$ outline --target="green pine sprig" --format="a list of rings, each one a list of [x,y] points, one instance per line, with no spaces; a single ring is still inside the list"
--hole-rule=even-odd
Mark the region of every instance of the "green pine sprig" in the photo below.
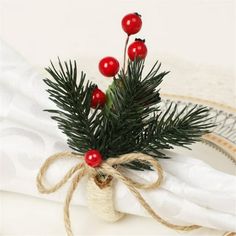
[[[68,64],[65,61],[64,68],[59,59],[59,69],[57,70],[51,62],[51,67],[46,68],[46,71],[53,77],[54,81],[45,78],[44,82],[51,88],[46,91],[49,93],[49,99],[53,101],[59,109],[55,110],[45,110],[53,114],[52,115],[51,118],[57,121],[59,129],[68,136],[68,145],[73,149],[80,153],[83,153],[92,148],[97,148],[96,144],[97,144],[95,136],[94,131],[99,126],[100,122],[99,123],[98,109],[91,111],[90,107],[91,95],[95,85],[91,82],[85,81],[86,73],[81,72],[79,81],[77,75],[77,67],[76,62],[72,63],[70,60]]]
[[[103,109],[91,109],[91,100],[92,92],[96,85],[89,81],[85,81],[86,76],[82,71],[78,79],[76,62],[65,62],[63,66],[59,59],[59,66],[57,70],[51,62],[51,66],[46,69],[53,78],[44,80],[49,87],[48,91],[49,97],[56,105],[58,109],[46,110],[52,114],[52,119],[56,120],[59,128],[68,136],[68,145],[77,152],[82,154],[91,149],[96,149],[100,151],[104,159],[132,152],[143,152],[158,158],[166,158],[162,150],[170,149],[174,146],[189,147],[187,146],[202,139],[202,135],[208,133],[213,126],[210,121],[209,114],[209,110],[205,107],[196,106],[189,110],[186,105],[179,113],[177,107],[170,104],[166,111],[161,111],[160,106],[161,99],[159,92],[159,87],[164,77],[170,72],[159,72],[161,64],[156,62],[153,67],[147,75],[143,75],[144,65],[144,60],[139,60],[132,62],[129,61],[126,73],[122,70],[114,80],[107,92],[107,102]],[[150,167],[146,164],[135,161],[125,166],[134,169],[150,169]]]

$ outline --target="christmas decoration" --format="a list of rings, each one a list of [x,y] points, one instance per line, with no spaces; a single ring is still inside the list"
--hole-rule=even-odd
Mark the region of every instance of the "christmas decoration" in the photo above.
[[[97,150],[89,150],[89,151],[85,153],[85,161],[88,165],[92,167],[96,167],[100,165],[102,161],[102,157],[99,151]]]
[[[129,35],[131,35],[135,34],[139,32],[142,26],[142,24],[141,15],[140,15],[137,13],[133,13],[126,15],[122,20],[122,27],[125,32]]]
[[[119,62],[113,57],[104,57],[99,63],[99,69],[102,74],[107,77],[112,77],[116,75],[119,70]]]
[[[208,133],[213,126],[208,115],[208,108],[201,106],[195,106],[189,110],[185,107],[178,111],[178,106],[170,104],[163,113],[159,107],[161,101],[159,86],[164,78],[169,72],[159,72],[161,64],[157,61],[149,72],[144,75],[144,59],[148,53],[144,41],[138,39],[129,46],[128,53],[130,59],[126,65],[127,46],[130,35],[137,33],[141,29],[142,23],[140,16],[136,13],[125,16],[122,21],[122,26],[127,35],[124,52],[124,61],[123,68],[119,71],[119,63],[114,57],[105,57],[99,63],[99,70],[104,76],[114,77],[113,81],[105,95],[92,81],[85,81],[85,75],[82,71],[78,79],[76,60],[63,63],[59,60],[59,70],[52,64],[46,69],[53,78],[44,80],[48,87],[49,98],[56,104],[57,109],[45,110],[53,114],[51,118],[57,121],[59,129],[68,136],[68,145],[74,152],[63,152],[49,157],[41,168],[37,178],[37,185],[40,192],[45,193],[55,192],[73,176],[71,187],[69,188],[65,202],[64,211],[65,226],[68,235],[72,235],[69,213],[69,205],[73,194],[82,176],[88,176],[88,200],[89,208],[103,218],[110,221],[116,221],[125,215],[116,211],[112,199],[112,188],[113,178],[123,182],[134,195],[139,202],[154,219],[172,229],[187,231],[200,228],[196,225],[182,226],[169,223],[156,213],[144,199],[138,190],[158,188],[163,180],[163,171],[157,159],[162,158],[169,158],[163,150],[172,149],[174,145],[184,147],[201,140],[202,135]],[[57,160],[72,157],[82,160],[72,168],[55,186],[48,187],[43,183],[48,167]],[[140,183],[133,180],[122,172],[122,168],[127,168],[135,170],[148,170],[157,172],[157,179],[149,183]]]
[[[96,87],[93,91],[92,94],[91,103],[91,107],[94,108],[98,107],[100,108],[104,106],[106,102],[106,96],[100,89]]]
[[[128,55],[130,60],[133,61],[136,59],[145,59],[145,58],[147,54],[147,48],[145,44],[145,40],[138,39],[134,39],[136,40],[131,44],[129,45],[128,50]]]

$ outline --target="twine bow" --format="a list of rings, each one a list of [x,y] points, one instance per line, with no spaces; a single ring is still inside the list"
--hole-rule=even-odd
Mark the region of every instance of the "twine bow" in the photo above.
[[[75,153],[69,152],[60,152],[60,153],[50,156],[44,163],[40,169],[37,178],[37,185],[39,192],[47,194],[52,193],[56,191],[60,188],[73,176],[70,186],[68,190],[64,205],[64,220],[66,231],[68,236],[73,236],[71,226],[69,210],[70,203],[74,192],[81,178],[86,175],[92,176],[96,176],[97,174],[102,173],[106,175],[121,181],[125,184],[138,201],[155,220],[168,227],[175,230],[190,231],[198,228],[201,226],[195,225],[183,226],[172,224],[160,217],[145,200],[137,189],[150,189],[159,188],[163,180],[163,171],[161,166],[158,161],[149,156],[142,153],[131,153],[122,155],[118,158],[110,158],[103,162],[99,167],[93,168],[87,165],[84,161],[81,161],[69,170],[62,179],[53,186],[49,187],[44,184],[45,175],[49,167],[56,161],[60,159],[67,158],[77,158],[83,160],[83,156]],[[140,183],[129,178],[122,174],[116,167],[122,164],[126,164],[132,162],[134,160],[147,163],[148,162],[157,173],[157,178],[154,182],[146,183]]]

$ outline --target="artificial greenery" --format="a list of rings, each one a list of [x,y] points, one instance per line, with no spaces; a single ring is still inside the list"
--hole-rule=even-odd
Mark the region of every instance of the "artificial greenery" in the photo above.
[[[94,109],[90,107],[92,92],[96,85],[89,81],[85,81],[86,76],[82,71],[79,78],[77,78],[77,66],[75,61],[62,64],[59,59],[59,66],[57,70],[53,64],[46,69],[54,79],[44,79],[49,88],[49,98],[56,104],[58,109],[47,111],[52,113],[52,118],[58,122],[58,127],[68,136],[68,145],[78,153],[83,154],[91,149],[95,149],[99,150],[105,160],[110,157],[117,157],[122,154],[133,152],[140,152],[149,154],[157,158],[166,158],[162,150],[174,148],[172,146],[180,146],[184,147],[200,140],[202,135],[208,132],[212,125],[208,116],[208,109],[204,107],[196,106],[189,110],[185,107],[179,112],[176,105],[170,104],[166,111],[160,110],[160,104],[161,100],[159,92],[159,86],[163,78],[168,72],[159,72],[161,64],[157,62],[146,76],[143,75],[144,61],[140,60],[128,63],[127,71],[121,70],[117,77],[113,81],[107,92],[107,100],[106,105],[102,108]],[[143,163],[133,162],[126,166],[137,170],[149,169],[149,166]]]

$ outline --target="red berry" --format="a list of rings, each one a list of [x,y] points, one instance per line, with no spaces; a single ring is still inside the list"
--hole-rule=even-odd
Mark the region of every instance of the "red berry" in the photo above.
[[[122,27],[125,32],[129,35],[135,34],[140,31],[140,30],[142,26],[142,24],[141,15],[140,15],[137,13],[133,13],[126,15],[122,20]]]
[[[129,45],[128,50],[128,55],[131,61],[133,61],[137,58],[141,59],[145,59],[145,58],[147,54],[147,48],[145,44],[145,41],[144,40],[136,39],[133,43]]]
[[[112,77],[116,75],[119,70],[119,64],[118,60],[117,60],[113,57],[104,57],[104,58],[100,60],[99,65],[99,70],[101,73],[102,74],[107,77]]]
[[[105,93],[103,93],[100,89],[96,87],[93,91],[92,94],[91,103],[91,107],[93,108],[100,107],[100,108],[104,106],[106,102],[106,97]]]
[[[92,149],[88,151],[85,154],[85,161],[87,164],[88,165],[92,167],[96,167],[100,165],[102,162],[102,156],[99,151],[95,149]]]

